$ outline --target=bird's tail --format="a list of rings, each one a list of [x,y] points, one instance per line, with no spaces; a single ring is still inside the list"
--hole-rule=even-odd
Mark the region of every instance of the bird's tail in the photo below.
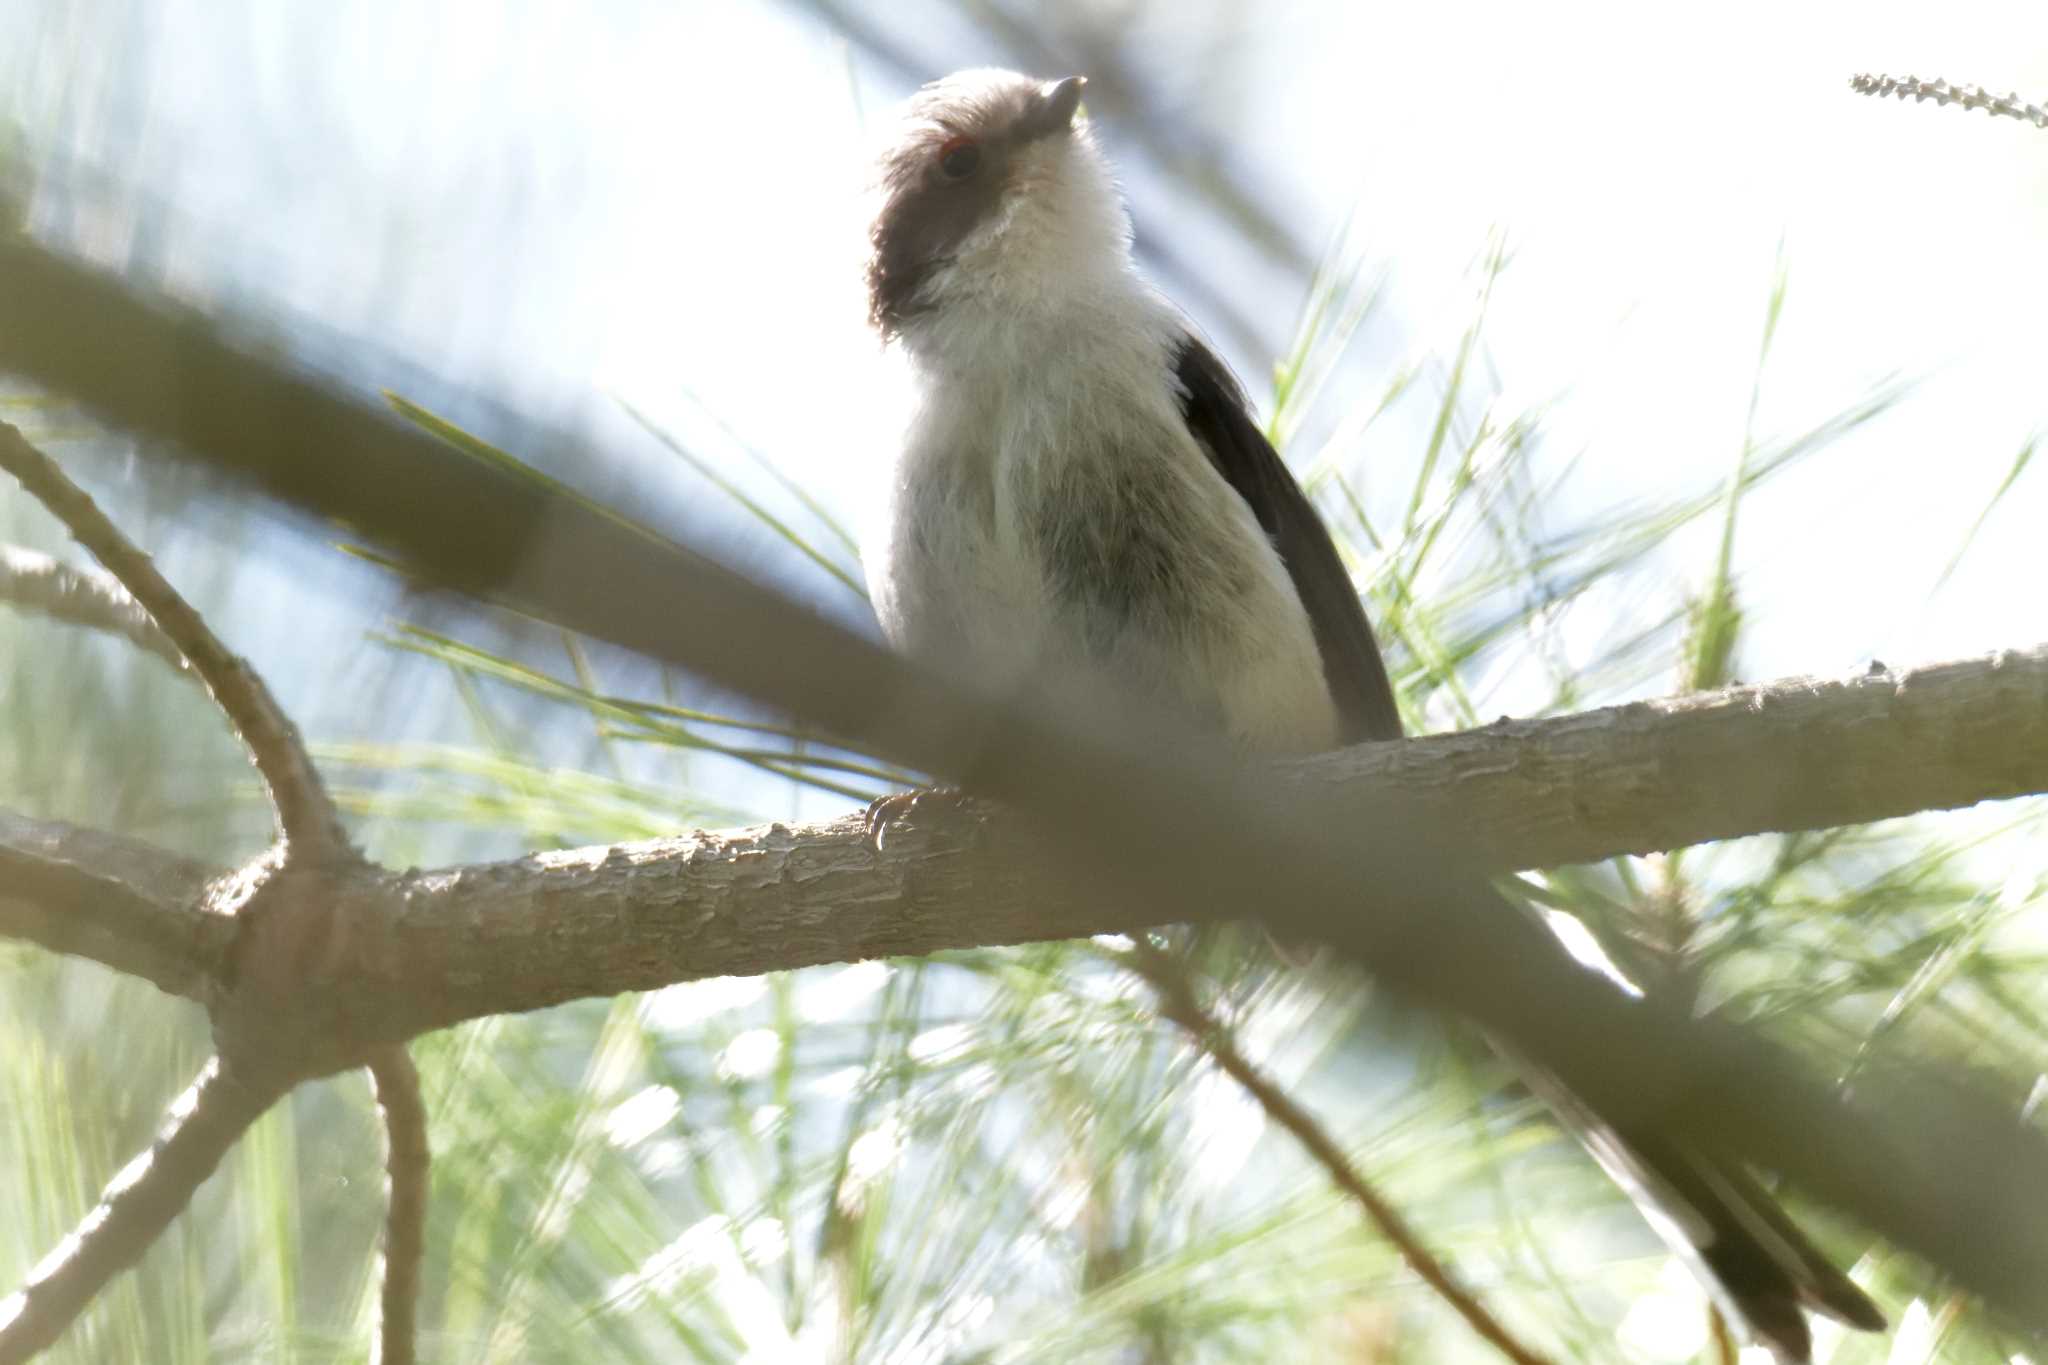
[[[1617,1130],[1600,1122],[1553,1080],[1532,1078],[1532,1085],[1575,1131],[1598,1162],[1626,1192],[1672,1251],[1688,1264],[1722,1312],[1787,1365],[1802,1365],[1810,1359],[1811,1338],[1805,1312],[1819,1312],[1862,1330],[1883,1330],[1887,1320],[1876,1304],[1813,1244],[1756,1179],[1737,1165],[1705,1156],[1662,1134]]]

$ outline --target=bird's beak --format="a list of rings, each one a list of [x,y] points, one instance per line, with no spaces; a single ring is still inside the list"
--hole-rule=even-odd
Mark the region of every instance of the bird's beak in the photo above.
[[[1064,131],[1070,128],[1081,100],[1086,81],[1084,77],[1074,76],[1045,85],[1042,90],[1046,105],[1043,117],[1045,126],[1050,130]]]

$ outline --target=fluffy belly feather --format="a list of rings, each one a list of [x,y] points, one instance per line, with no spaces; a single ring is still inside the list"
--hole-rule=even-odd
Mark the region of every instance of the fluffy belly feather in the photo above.
[[[1309,622],[1285,569],[1250,514],[1176,420],[1116,424],[1113,449],[1085,423],[1049,428],[1012,420],[995,428],[1040,433],[1038,445],[991,450],[938,430],[910,443],[896,477],[887,530],[868,571],[879,618],[893,644],[913,655],[969,669],[998,689],[1040,689],[1081,673],[1261,753],[1307,753],[1335,745],[1339,726]]]

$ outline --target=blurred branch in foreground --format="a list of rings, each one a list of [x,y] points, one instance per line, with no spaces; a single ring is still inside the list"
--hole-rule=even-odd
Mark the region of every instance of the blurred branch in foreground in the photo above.
[[[700,975],[935,948],[972,925],[978,943],[1208,918],[1261,918],[1289,936],[1322,939],[1408,996],[1481,1022],[1613,1117],[1691,1132],[1703,1148],[1770,1167],[1932,1261],[2017,1319],[2048,1329],[2037,1289],[2048,1267],[2048,1144],[2000,1101],[1941,1076],[1872,1068],[1842,1097],[1786,1052],[1720,1021],[1691,1019],[1624,996],[1564,956],[1544,930],[1461,883],[1478,864],[1471,812],[1449,821],[1399,791],[1334,804],[1325,790],[1251,769],[1144,716],[986,699],[965,681],[935,677],[688,550],[504,469],[490,467],[268,362],[235,352],[203,318],[159,306],[23,243],[0,248],[0,363],[73,395],[112,421],[164,439],[316,513],[344,521],[427,578],[692,669],[874,753],[959,780],[1011,809],[955,822],[946,859],[929,860],[894,828],[880,857],[847,821],[812,840],[778,826],[740,841],[705,838],[565,854],[443,874],[311,873],[262,891],[302,902],[290,915],[238,916],[230,962],[207,995],[221,1037],[293,1051],[279,1061],[305,1077],[360,1064],[374,1049],[467,1016]],[[1986,794],[2041,789],[2044,654],[1980,662],[1994,713],[1901,721],[1880,707],[1866,716],[1879,747],[1926,741],[1987,781]],[[983,849],[1004,839],[1049,892],[1005,925]],[[1783,736],[1767,762],[1769,795],[1823,786],[1817,748]],[[869,892],[824,898],[788,862],[815,855],[834,859]],[[773,929],[774,959],[734,964],[730,945],[765,947],[747,910],[780,899],[792,913]],[[1615,809],[1696,778],[1651,767],[1624,785]],[[1912,674],[1845,697],[1920,705]],[[1055,905],[1113,907],[1115,920],[1084,925],[1046,913]],[[563,913],[579,889],[603,892],[608,913]],[[1888,784],[1898,773],[1835,774],[1843,790]],[[1744,692],[1732,702],[1769,718],[1773,705]],[[724,858],[738,843],[781,858]],[[932,868],[965,874],[968,896]],[[487,994],[523,980],[529,996]],[[632,965],[614,950],[638,936]]]

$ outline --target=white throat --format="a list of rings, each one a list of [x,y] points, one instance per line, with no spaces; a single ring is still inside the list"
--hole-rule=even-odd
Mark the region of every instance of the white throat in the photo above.
[[[903,324],[902,347],[919,367],[957,377],[964,371],[986,372],[989,366],[1010,367],[1061,349],[1059,333],[1083,344],[1170,312],[1136,273],[1131,256],[1131,227],[1118,188],[1091,134],[1083,127],[1034,144],[1021,156],[1014,183],[1000,208],[966,238],[949,264],[936,271],[924,290],[925,306]]]

